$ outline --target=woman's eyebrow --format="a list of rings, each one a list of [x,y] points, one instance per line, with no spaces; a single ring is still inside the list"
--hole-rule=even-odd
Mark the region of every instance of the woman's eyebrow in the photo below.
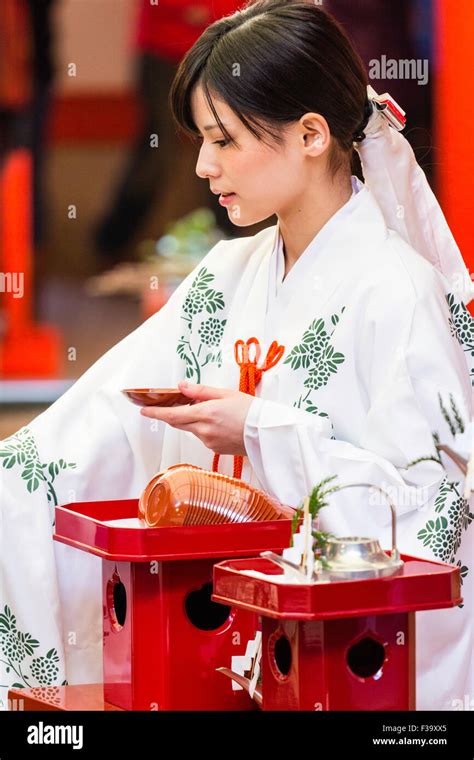
[[[218,124],[217,123],[213,123],[205,126],[203,128],[204,131],[209,131],[211,130],[219,127],[220,128]],[[226,127],[227,125],[223,122],[222,121],[222,126]]]

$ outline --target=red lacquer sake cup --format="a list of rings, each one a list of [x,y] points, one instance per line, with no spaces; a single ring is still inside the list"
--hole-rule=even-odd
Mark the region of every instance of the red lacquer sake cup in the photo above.
[[[133,403],[140,406],[152,406],[171,407],[181,405],[189,405],[192,400],[180,392],[179,389],[169,388],[135,388],[133,389],[123,389],[122,393]]]

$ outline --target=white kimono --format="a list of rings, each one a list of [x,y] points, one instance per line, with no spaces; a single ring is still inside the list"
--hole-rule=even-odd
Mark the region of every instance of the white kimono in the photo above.
[[[240,371],[234,359],[234,341],[257,336],[265,354],[273,339],[286,347],[280,363],[264,373],[246,419],[244,438],[247,453],[241,478],[295,507],[324,476],[337,475],[339,484],[363,482],[384,488],[397,506],[399,547],[403,553],[462,565],[464,606],[417,614],[417,709],[456,709],[474,689],[472,674],[472,515],[463,497],[458,472],[431,460],[408,466],[415,459],[436,456],[433,434],[462,453],[469,449],[472,392],[467,363],[472,347],[472,323],[463,304],[447,292],[447,280],[387,225],[372,192],[353,177],[353,197],[324,225],[282,283],[283,254],[277,225],[250,237],[219,242],[176,290],[165,307],[98,360],[58,401],[23,430],[0,444],[1,518],[0,652],[2,697],[10,685],[52,685],[101,681],[102,625],[100,559],[52,541],[54,505],[78,501],[137,498],[154,473],[180,461],[211,469],[214,454],[193,435],[145,418],[120,392],[125,387],[174,387],[181,378],[212,386],[238,388]],[[387,549],[390,545],[390,512],[382,498],[362,488],[332,495],[329,507],[321,513],[321,527],[336,534],[378,537]],[[232,474],[232,456],[220,456],[219,471]]]

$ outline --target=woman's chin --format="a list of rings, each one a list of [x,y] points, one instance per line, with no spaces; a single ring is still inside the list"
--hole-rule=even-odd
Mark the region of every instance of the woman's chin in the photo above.
[[[237,227],[247,227],[252,226],[261,222],[268,218],[268,215],[263,214],[248,214],[243,212],[240,206],[235,205],[229,208],[228,211],[229,220]]]

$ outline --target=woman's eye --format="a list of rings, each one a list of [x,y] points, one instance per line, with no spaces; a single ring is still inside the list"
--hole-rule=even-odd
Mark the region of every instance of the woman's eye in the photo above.
[[[222,148],[229,144],[232,141],[228,140],[218,140],[220,141],[215,141],[211,144],[216,144],[220,146]],[[202,145],[204,141],[204,139],[202,135],[196,135],[195,137],[197,142],[201,144]]]

